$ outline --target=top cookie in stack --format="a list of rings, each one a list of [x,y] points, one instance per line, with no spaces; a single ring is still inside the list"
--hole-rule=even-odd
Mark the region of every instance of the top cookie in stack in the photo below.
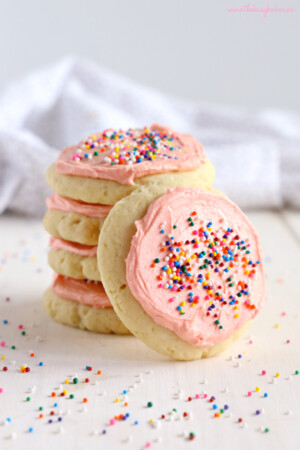
[[[55,192],[47,201],[48,211],[44,219],[44,227],[52,235],[50,242],[49,263],[56,273],[52,287],[46,291],[44,298],[46,308],[50,315],[60,322],[92,331],[122,333],[128,332],[116,316],[100,282],[101,278],[97,264],[97,246],[100,230],[113,205],[142,185],[159,184],[162,188],[179,187],[207,188],[212,185],[214,178],[214,168],[205,156],[202,145],[190,135],[178,133],[167,127],[154,124],[151,128],[131,129],[126,131],[109,129],[87,137],[78,144],[64,149],[59,156],[57,161],[47,171],[47,182]]]
[[[175,132],[171,128],[154,125],[150,128],[136,129],[130,129],[126,131],[109,129],[101,133],[89,136],[76,145],[64,149],[55,164],[50,167],[47,173],[47,181],[51,188],[60,195],[90,203],[113,205],[118,201],[140,186],[155,182],[180,185],[185,183],[189,180],[190,187],[204,187],[212,185],[215,172],[212,165],[205,156],[203,147],[196,139],[189,135]]]

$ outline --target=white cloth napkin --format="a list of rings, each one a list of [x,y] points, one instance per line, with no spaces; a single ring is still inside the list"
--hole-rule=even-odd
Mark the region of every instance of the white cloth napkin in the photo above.
[[[0,101],[0,213],[7,209],[40,216],[45,212],[44,198],[50,193],[44,177],[47,167],[54,161],[63,147],[78,142],[83,136],[109,127],[122,128],[149,125],[155,122],[169,125],[176,130],[193,134],[204,144],[207,155],[216,167],[216,187],[222,190],[242,208],[291,206],[300,207],[300,119],[298,115],[273,109],[249,113],[241,109],[207,104],[199,104],[170,97],[124,78],[85,60],[69,57],[53,66],[28,76],[8,90]]]

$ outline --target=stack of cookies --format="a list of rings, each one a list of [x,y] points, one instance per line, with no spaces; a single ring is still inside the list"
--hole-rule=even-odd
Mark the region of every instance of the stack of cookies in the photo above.
[[[109,293],[104,290],[102,276],[98,265],[99,255],[103,251],[105,255],[110,245],[116,245],[118,238],[114,230],[122,230],[123,221],[127,215],[135,217],[134,211],[138,205],[129,202],[130,211],[123,210],[123,216],[116,216],[118,221],[113,223],[114,243],[104,239],[98,247],[99,235],[112,208],[115,204],[135,191],[146,193],[144,200],[147,205],[147,193],[151,186],[157,186],[162,193],[171,188],[181,187],[206,190],[210,188],[214,179],[214,168],[204,154],[203,146],[190,135],[175,132],[169,128],[158,125],[154,125],[149,128],[131,129],[125,131],[109,129],[85,138],[78,144],[64,149],[59,156],[57,161],[47,170],[47,182],[54,192],[47,200],[48,211],[44,218],[44,226],[51,236],[50,240],[49,263],[55,272],[53,282],[44,295],[44,304],[47,311],[52,318],[64,324],[100,333],[130,334],[114,310],[107,294],[114,294],[128,287],[124,283],[119,286],[111,287]],[[132,232],[136,229],[133,221],[131,227]]]

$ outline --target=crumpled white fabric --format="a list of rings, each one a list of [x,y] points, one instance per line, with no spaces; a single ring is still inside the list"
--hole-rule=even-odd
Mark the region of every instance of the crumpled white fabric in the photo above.
[[[242,208],[270,208],[286,206],[300,207],[300,118],[298,114],[272,109],[250,112],[237,108],[205,104],[199,104],[171,97],[117,75],[90,62],[79,58],[68,58],[50,67],[30,75],[10,88],[0,100],[0,213],[7,209],[42,217],[45,210],[45,198],[50,192],[44,177],[46,169],[56,158],[63,147],[77,142],[84,136],[108,127],[123,128],[148,125],[156,122],[168,125],[179,131],[193,134],[204,144],[207,155],[216,167],[216,179],[215,186],[223,191]]]

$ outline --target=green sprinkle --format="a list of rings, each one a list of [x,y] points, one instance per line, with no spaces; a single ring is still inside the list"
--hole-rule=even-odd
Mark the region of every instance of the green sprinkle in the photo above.
[[[265,433],[267,433],[271,430],[269,428],[265,428],[264,432],[265,430]]]
[[[70,394],[70,399],[74,399],[74,394]]]
[[[298,375],[299,374],[299,370],[295,370],[295,375]]]
[[[220,323],[220,321],[219,320],[215,320],[214,324],[215,323],[217,325],[221,324]]]
[[[224,409],[220,409],[220,413],[223,414],[224,413]]]
[[[177,225],[173,225],[173,229],[177,229]]]
[[[147,405],[148,407],[152,407],[153,405],[153,403],[152,402],[148,402]]]
[[[22,331],[21,335],[22,334],[24,337],[26,335],[26,331]]]
[[[175,408],[172,409],[174,410],[172,411],[177,412],[177,409]]]
[[[32,399],[29,397],[27,397],[26,400],[28,402]]]
[[[13,345],[12,344],[11,349],[15,350],[17,348],[15,347],[17,346]]]
[[[219,329],[223,329],[223,326],[221,325],[220,324]]]
[[[231,283],[230,282],[229,287],[233,287],[234,285],[235,284]]]
[[[77,384],[78,382],[78,378],[74,378],[73,381],[74,384]]]
[[[188,219],[189,222],[192,222],[193,219],[190,217]]]
[[[155,263],[159,263],[160,261],[159,257],[158,259],[157,257],[154,261]]]
[[[41,405],[39,408],[39,411],[42,411],[43,409],[43,407]]]
[[[99,153],[96,151],[94,152],[94,156],[98,156]]]

